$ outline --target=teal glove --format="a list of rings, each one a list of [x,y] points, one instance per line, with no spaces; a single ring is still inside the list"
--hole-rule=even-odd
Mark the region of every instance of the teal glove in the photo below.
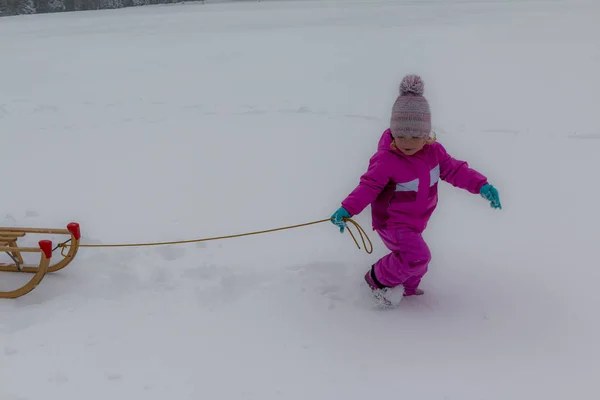
[[[489,205],[493,208],[498,209],[496,208],[502,209],[501,203],[500,202],[498,190],[496,188],[489,184],[485,184],[480,190],[480,194],[492,204]]]
[[[332,223],[340,228],[340,232],[343,233],[346,226],[346,224],[344,220],[344,218],[349,218],[352,216],[342,207],[340,207],[331,217],[331,219]]]

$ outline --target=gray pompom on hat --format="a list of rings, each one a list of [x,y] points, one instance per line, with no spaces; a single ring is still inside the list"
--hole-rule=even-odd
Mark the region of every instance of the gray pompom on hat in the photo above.
[[[428,101],[423,97],[424,89],[424,84],[420,76],[416,75],[407,75],[403,79],[400,85],[400,94],[393,105],[390,126],[393,137],[416,137],[429,138],[431,133],[431,115]]]

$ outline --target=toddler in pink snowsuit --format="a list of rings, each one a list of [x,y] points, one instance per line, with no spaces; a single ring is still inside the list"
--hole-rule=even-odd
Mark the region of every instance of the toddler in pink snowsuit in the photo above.
[[[438,183],[440,179],[474,194],[480,194],[491,202],[492,208],[501,208],[497,191],[482,174],[470,168],[466,162],[457,160],[450,156],[443,147],[431,137],[431,117],[428,102],[423,96],[424,86],[420,76],[408,75],[402,80],[399,96],[393,106],[390,126],[380,138],[377,150],[370,160],[368,169],[360,179],[359,185],[342,201],[340,209],[333,214],[332,221],[343,232],[345,225],[344,219],[360,213],[371,204],[373,227],[391,253],[378,260],[365,275],[365,279],[379,300],[389,304],[389,289],[399,287],[403,289],[403,296],[424,294],[418,287],[431,259],[430,250],[421,235],[438,203]]]

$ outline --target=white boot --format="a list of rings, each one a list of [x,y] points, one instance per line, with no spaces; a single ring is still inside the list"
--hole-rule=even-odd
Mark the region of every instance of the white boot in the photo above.
[[[383,308],[392,308],[397,307],[404,296],[404,289],[403,285],[399,285],[395,287],[390,287],[380,288],[375,284],[369,270],[365,275],[364,279],[368,285],[372,292],[375,303],[379,306]]]
[[[384,308],[393,308],[397,307],[400,303],[404,296],[404,289],[403,285],[399,285],[394,287],[389,288],[377,289],[373,290],[373,294],[375,298],[378,305]]]

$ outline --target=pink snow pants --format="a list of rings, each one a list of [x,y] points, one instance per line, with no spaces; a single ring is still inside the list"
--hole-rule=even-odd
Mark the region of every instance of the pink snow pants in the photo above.
[[[431,259],[431,254],[427,245],[422,237],[421,233],[409,229],[401,228],[389,228],[384,230],[377,230],[377,232],[386,246],[391,252],[391,253],[381,258],[374,266],[375,276],[380,283],[386,286],[393,287],[400,284],[404,285],[406,295],[412,295],[419,285],[422,278],[428,270],[428,265]]]

